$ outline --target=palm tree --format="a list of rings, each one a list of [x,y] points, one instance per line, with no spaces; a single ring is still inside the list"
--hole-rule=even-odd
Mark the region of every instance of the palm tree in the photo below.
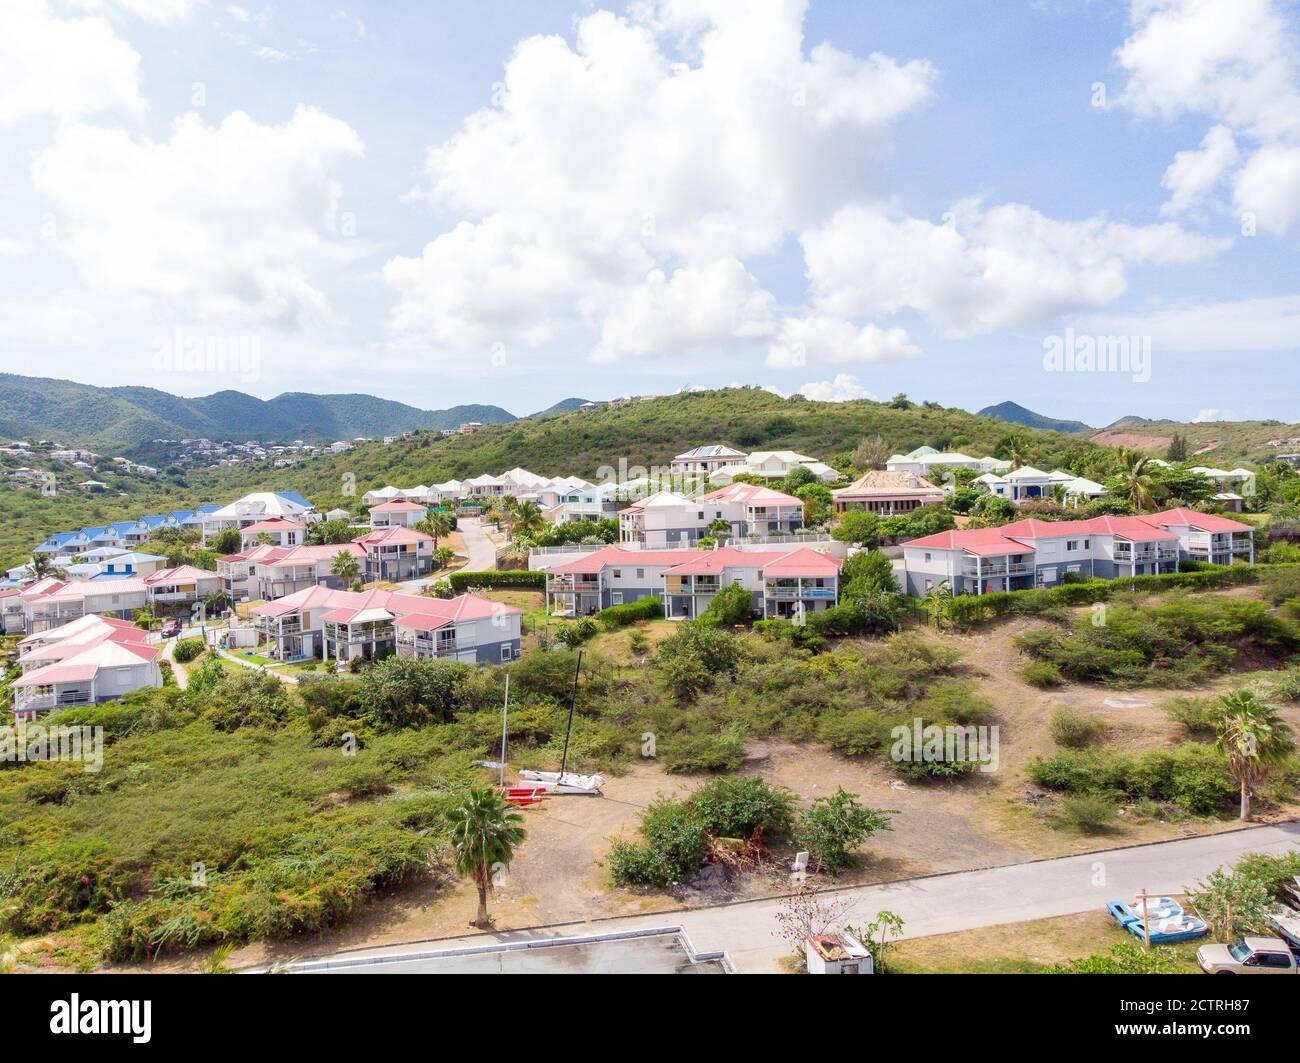
[[[51,567],[49,555],[45,553],[34,553],[31,560],[30,564],[34,577],[39,580],[49,574]]]
[[[1267,777],[1271,770],[1292,754],[1295,748],[1291,730],[1275,709],[1259,699],[1253,691],[1242,689],[1222,696],[1216,724],[1216,748],[1226,755],[1231,773],[1240,786],[1240,820],[1249,821],[1251,817],[1251,799],[1253,787]]]
[[[349,552],[340,550],[333,558],[331,562],[331,573],[340,579],[347,588],[359,577],[360,567],[356,557]]]
[[[1116,478],[1117,495],[1130,503],[1138,513],[1155,509],[1154,481],[1151,473],[1152,468],[1149,457],[1138,452],[1122,451],[1121,456],[1125,466]]]
[[[1025,433],[1017,431],[1009,434],[998,443],[995,452],[1005,459],[1009,461],[1017,468],[1029,464],[1032,443]]]
[[[454,528],[454,518],[448,512],[435,510],[429,513],[427,517],[416,524],[416,529],[430,536],[433,540],[433,549],[437,551],[439,539],[449,534]]]
[[[482,929],[489,925],[487,902],[497,872],[509,865],[525,836],[522,815],[505,800],[504,796],[490,788],[470,788],[458,804],[446,813],[457,873],[473,880],[478,892],[478,910],[474,925]]]

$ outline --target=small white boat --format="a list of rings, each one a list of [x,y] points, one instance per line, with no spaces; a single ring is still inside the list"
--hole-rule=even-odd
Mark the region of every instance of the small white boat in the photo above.
[[[599,796],[607,778],[602,774],[590,774],[549,772],[521,769],[518,775],[530,784],[534,784],[550,793],[562,794]]]

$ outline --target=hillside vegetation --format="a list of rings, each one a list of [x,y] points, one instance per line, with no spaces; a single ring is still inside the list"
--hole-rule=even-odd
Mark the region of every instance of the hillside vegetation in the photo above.
[[[356,493],[388,484],[404,487],[503,471],[519,465],[545,475],[571,474],[593,479],[600,468],[667,466],[674,455],[696,445],[719,441],[743,450],[792,449],[847,468],[854,449],[865,440],[876,440],[883,457],[925,445],[957,448],[976,457],[991,453],[1013,432],[1032,443],[1036,459],[1050,467],[1069,465],[1099,451],[1084,440],[1014,426],[957,409],[873,402],[819,403],[796,397],[785,399],[758,388],[736,388],[666,396],[620,408],[568,413],[486,427],[473,435],[443,438],[431,433],[416,433],[387,446],[375,443],[282,470],[231,467],[195,475],[191,482],[204,488],[200,493],[233,497],[244,491],[273,485],[301,492],[318,504],[354,504],[344,492],[354,476]]]
[[[1156,456],[1162,456],[1176,435],[1187,439],[1189,455],[1197,463],[1222,468],[1232,468],[1241,463],[1266,463],[1279,453],[1293,453],[1300,450],[1300,444],[1278,448],[1267,446],[1270,440],[1300,438],[1300,423],[1287,424],[1275,421],[1220,421],[1192,423],[1125,417],[1088,438],[1099,444],[1144,450]]]
[[[203,436],[214,439],[287,441],[298,439],[315,442],[399,433],[410,430],[451,428],[467,421],[495,423],[513,420],[513,415],[498,406],[476,404],[430,411],[364,394],[322,395],[289,392],[267,401],[231,389],[196,398],[183,398],[149,387],[103,388],[61,380],[0,374],[0,434],[16,439],[50,439],[96,447],[136,448],[156,438]]]

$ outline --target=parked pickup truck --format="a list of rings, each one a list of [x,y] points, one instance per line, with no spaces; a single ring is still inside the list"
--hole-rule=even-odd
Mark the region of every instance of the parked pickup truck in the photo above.
[[[1300,968],[1300,960],[1297,956],[1297,950],[1281,938],[1246,936],[1228,945],[1212,944],[1203,945],[1197,951],[1197,961],[1203,971],[1210,974],[1295,974]]]

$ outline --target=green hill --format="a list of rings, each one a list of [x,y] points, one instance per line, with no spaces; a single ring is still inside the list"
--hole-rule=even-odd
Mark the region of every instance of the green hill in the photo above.
[[[1194,463],[1226,468],[1242,464],[1264,464],[1278,454],[1300,452],[1300,442],[1285,443],[1286,439],[1300,441],[1300,423],[1286,423],[1272,420],[1246,421],[1179,422],[1168,420],[1153,420],[1129,415],[1088,436],[1092,441],[1105,446],[1120,446],[1146,451],[1155,455],[1163,455],[1176,435],[1187,439],[1189,454]]]
[[[370,444],[280,470],[256,466],[235,466],[198,472],[189,478],[205,497],[230,498],[249,490],[276,487],[300,491],[319,505],[357,505],[341,489],[355,477],[356,494],[387,484],[402,486],[439,482],[522,466],[543,475],[575,474],[593,480],[601,468],[666,466],[675,454],[698,444],[723,443],[745,450],[792,449],[832,462],[846,463],[861,441],[879,436],[885,455],[926,445],[957,448],[979,456],[995,451],[1000,441],[1014,433],[1032,441],[1035,460],[1050,466],[1087,464],[1087,456],[1098,451],[1084,439],[1019,427],[957,409],[910,404],[905,408],[865,400],[842,403],[813,402],[798,396],[785,399],[755,387],[676,394],[621,407],[529,418],[487,427],[472,435],[447,437],[420,431],[388,445]]]
[[[342,438],[398,434],[409,430],[453,428],[464,422],[504,423],[515,419],[508,411],[494,405],[465,405],[443,410],[424,410],[398,402],[363,394],[319,395],[289,392],[266,401],[231,389],[196,398],[182,398],[157,389],[136,386],[103,388],[62,380],[0,374],[0,435],[16,438],[56,439],[66,443],[130,452],[156,438],[208,437],[214,439],[327,442]]]
[[[1073,420],[1055,419],[1039,414],[1011,401],[1007,401],[978,411],[980,416],[988,417],[1023,426],[1065,433],[1072,433],[1092,430],[1085,422]]]

